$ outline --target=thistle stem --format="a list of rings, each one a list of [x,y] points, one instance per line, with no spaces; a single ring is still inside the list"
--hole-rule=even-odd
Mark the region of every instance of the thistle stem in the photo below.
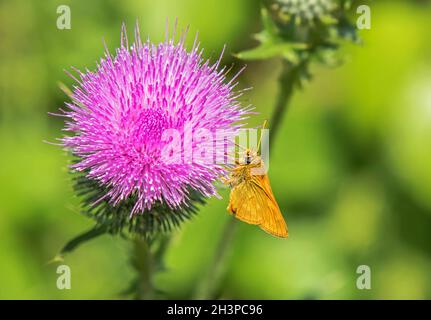
[[[200,286],[199,286],[195,297],[198,299],[215,299],[218,289],[217,285],[219,284],[223,277],[229,254],[236,228],[237,220],[231,216],[224,226],[223,232],[214,254],[213,260],[206,276]],[[279,91],[276,103],[271,119],[270,126],[271,132],[269,141],[272,143],[276,134],[279,130],[282,120],[288,105],[300,76],[301,68],[305,67],[304,63],[296,65],[289,64],[287,61],[283,61],[283,67],[282,72],[279,78]]]
[[[283,64],[282,71],[280,75],[278,83],[279,87],[279,91],[274,110],[272,114],[271,119],[269,123],[270,127],[270,135],[269,140],[272,144],[282,122],[284,116],[288,108],[288,105],[293,94],[295,87],[298,83],[300,76],[300,72],[305,66],[306,62],[301,63],[297,65],[294,65],[284,60],[282,62]]]
[[[213,263],[211,264],[206,276],[198,287],[197,291],[195,295],[195,299],[201,299],[199,300],[215,298],[214,297],[217,290],[217,285],[223,276],[225,263],[224,263],[227,258],[227,253],[229,252],[229,248],[233,240],[237,224],[237,220],[233,217],[229,217],[224,227],[223,232],[217,247],[213,259]]]
[[[136,299],[140,300],[155,299],[157,298],[158,292],[154,284],[154,278],[157,273],[164,270],[163,261],[164,255],[170,241],[170,237],[165,236],[155,241],[142,238],[137,238],[133,240],[133,249],[131,263],[138,274],[129,291],[134,294]]]
[[[133,241],[133,256],[131,261],[133,266],[137,272],[137,277],[134,284],[135,298],[138,300],[143,300],[155,298],[154,297],[155,292],[153,282],[154,264],[154,260],[151,252],[149,243],[144,239],[138,238]]]

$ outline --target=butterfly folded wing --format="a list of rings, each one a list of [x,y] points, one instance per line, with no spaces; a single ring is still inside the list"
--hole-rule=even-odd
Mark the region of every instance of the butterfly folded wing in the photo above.
[[[285,238],[288,236],[287,226],[282,215],[271,189],[267,175],[255,175],[250,180],[246,180],[233,188],[231,192],[228,210],[231,213],[237,218],[243,221],[251,224],[258,225],[265,231],[275,236]]]
[[[267,197],[267,207],[265,212],[262,216],[262,220],[259,226],[265,231],[275,236],[283,238],[288,238],[288,231],[286,223],[284,219],[277,203],[274,196],[270,185],[268,175],[262,175],[264,176],[259,176],[261,180],[260,186],[263,188]]]

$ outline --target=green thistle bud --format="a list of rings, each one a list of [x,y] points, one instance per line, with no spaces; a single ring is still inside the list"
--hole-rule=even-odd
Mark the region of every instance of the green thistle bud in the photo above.
[[[313,26],[318,21],[326,21],[337,8],[339,4],[332,0],[268,0],[268,6],[275,20],[281,23],[288,23],[292,21],[297,25]]]
[[[252,49],[241,52],[236,56],[244,60],[265,59],[276,57],[280,57],[287,63],[293,66],[301,66],[300,77],[306,80],[309,76],[308,67],[311,61],[316,61],[331,66],[338,65],[341,59],[337,55],[337,51],[342,41],[347,40],[358,42],[358,38],[355,26],[350,20],[352,0],[265,0],[265,6],[262,10],[262,20],[263,30],[254,37],[261,43],[260,45]]]

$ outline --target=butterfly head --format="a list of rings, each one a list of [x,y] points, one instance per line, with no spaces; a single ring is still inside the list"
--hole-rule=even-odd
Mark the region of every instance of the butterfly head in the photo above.
[[[251,149],[247,149],[245,152],[244,160],[244,164],[249,165],[257,165],[259,164],[261,160],[256,151],[254,151]]]

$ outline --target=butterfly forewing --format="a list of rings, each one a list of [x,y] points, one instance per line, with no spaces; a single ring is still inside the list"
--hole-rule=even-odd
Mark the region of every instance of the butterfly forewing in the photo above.
[[[265,231],[275,236],[284,238],[288,237],[288,231],[287,226],[277,203],[274,196],[270,185],[268,175],[258,176],[261,177],[261,185],[265,191],[268,198],[267,205],[265,212],[262,216],[262,220],[259,226]]]
[[[251,181],[245,181],[241,183],[232,189],[230,199],[228,210],[231,213],[237,218],[245,222],[252,224],[259,225],[262,221],[262,210],[264,210],[266,201],[262,195],[262,193],[256,185]]]

